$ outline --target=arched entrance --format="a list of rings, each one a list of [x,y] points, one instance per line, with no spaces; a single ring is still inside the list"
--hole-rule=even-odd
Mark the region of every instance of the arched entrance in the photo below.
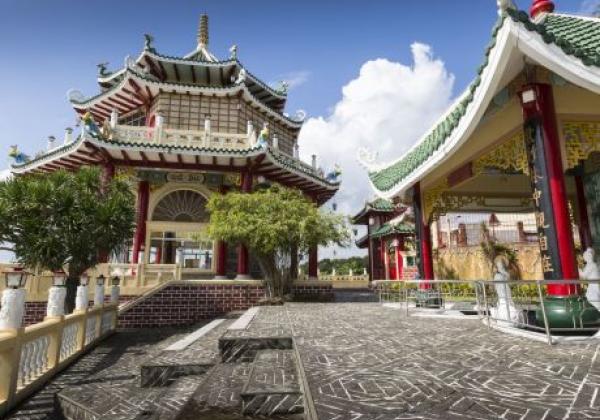
[[[149,238],[148,236],[149,245],[148,264],[177,264],[186,269],[195,269],[212,271],[213,255],[213,242],[207,239],[205,233],[207,224],[209,220],[209,215],[206,209],[207,198],[198,191],[190,189],[176,189],[161,196],[152,211],[148,226]]]

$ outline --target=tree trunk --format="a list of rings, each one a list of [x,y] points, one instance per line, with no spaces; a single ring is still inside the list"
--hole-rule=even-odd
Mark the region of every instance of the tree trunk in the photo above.
[[[66,282],[66,287],[65,310],[65,314],[69,314],[73,312],[75,305],[76,291],[79,284],[79,280],[78,276],[69,275]]]

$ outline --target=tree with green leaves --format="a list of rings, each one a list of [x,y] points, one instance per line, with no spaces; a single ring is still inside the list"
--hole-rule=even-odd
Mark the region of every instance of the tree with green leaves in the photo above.
[[[68,274],[66,311],[71,312],[74,306],[76,285],[81,274],[98,263],[100,255],[107,255],[120,249],[133,234],[135,216],[134,197],[126,181],[118,178],[114,179],[107,185],[102,185],[101,174],[98,168],[83,168],[76,172],[58,171],[47,174],[31,174],[14,177],[0,183],[0,241],[13,251],[19,263],[35,271],[48,270],[54,271],[64,269]]]
[[[214,240],[222,240],[232,244],[244,244],[257,260],[264,275],[269,294],[273,298],[282,298],[289,292],[292,276],[290,270],[292,257],[291,250],[295,249],[300,253],[307,253],[312,246],[326,246],[332,244],[347,246],[350,237],[345,218],[318,208],[315,204],[302,195],[300,191],[275,185],[265,189],[261,189],[252,193],[231,192],[224,195],[214,195],[209,199],[207,207],[211,215],[208,233]]]

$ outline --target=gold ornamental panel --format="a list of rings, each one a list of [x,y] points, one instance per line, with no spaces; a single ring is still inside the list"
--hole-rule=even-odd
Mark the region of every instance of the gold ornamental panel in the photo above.
[[[600,122],[563,122],[563,132],[565,141],[566,159],[566,169],[571,169],[577,166],[582,160],[586,160],[592,152],[600,151]]]
[[[485,169],[491,167],[510,172],[520,172],[529,176],[529,171],[523,131],[518,131],[499,146],[486,154],[480,157],[473,162],[473,171],[474,175],[478,175],[484,172]]]

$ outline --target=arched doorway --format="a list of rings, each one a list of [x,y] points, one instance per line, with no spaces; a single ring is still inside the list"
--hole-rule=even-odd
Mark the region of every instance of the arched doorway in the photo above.
[[[209,219],[209,215],[206,209],[207,198],[196,190],[186,189],[177,189],[166,194],[157,202],[152,211],[149,226],[149,249],[148,262],[156,264],[178,264],[185,269],[192,269],[211,270],[213,259],[213,242],[207,239],[204,233]]]

